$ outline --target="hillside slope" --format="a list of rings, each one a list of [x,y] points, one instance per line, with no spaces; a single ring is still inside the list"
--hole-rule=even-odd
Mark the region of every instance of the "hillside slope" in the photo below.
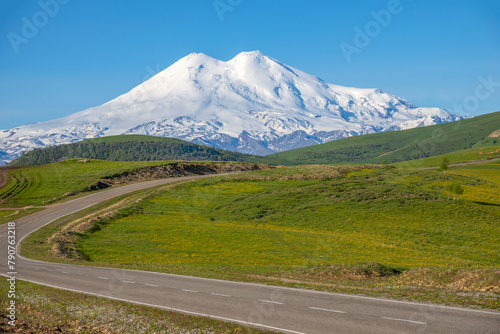
[[[21,166],[47,164],[70,159],[80,158],[113,161],[163,161],[167,160],[216,161],[261,162],[265,160],[273,160],[273,158],[268,159],[261,157],[234,152],[195,144],[178,139],[136,135],[121,135],[91,139],[76,143],[38,149],[25,153],[20,157],[10,163],[11,166]]]
[[[33,166],[11,167],[0,166],[0,173],[6,177],[6,181],[0,189],[0,208],[20,208],[31,206],[47,205],[86,193],[114,186],[174,177],[215,174],[270,168],[270,166],[265,164],[233,162],[205,162],[153,161],[130,161],[124,162],[82,159],[73,159],[56,163]]]
[[[500,132],[500,111],[460,121],[406,130],[365,135],[346,138],[314,146],[297,149],[270,155],[269,157],[284,159],[299,164],[309,164],[316,163],[325,164],[332,163],[383,162],[392,163],[440,155],[475,147],[484,147],[498,145]]]

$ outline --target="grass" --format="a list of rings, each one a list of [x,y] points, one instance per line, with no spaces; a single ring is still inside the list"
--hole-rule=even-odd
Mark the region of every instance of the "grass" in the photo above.
[[[491,147],[479,148],[473,148],[454,152],[443,155],[420,159],[401,162],[395,163],[393,165],[399,168],[411,168],[434,167],[439,167],[445,157],[448,159],[451,164],[460,163],[483,160],[493,159],[500,158],[500,146],[489,146]]]
[[[10,210],[0,210],[0,225],[20,218],[28,215],[42,210],[42,208],[28,208],[30,209]]]
[[[473,187],[469,184],[464,184],[465,192],[461,197],[467,201],[485,206],[492,206],[496,207],[500,206],[500,162],[490,163],[486,169],[480,165],[472,165],[465,167],[460,166],[451,168],[448,172],[451,175],[457,175],[464,176],[470,179],[476,178],[485,181],[478,187]]]
[[[140,203],[131,206],[113,219],[98,221],[75,241],[75,247],[86,261],[73,259],[83,264],[110,266],[307,287],[332,291],[361,293],[452,304],[499,308],[500,257],[498,246],[500,242],[499,163],[451,168],[446,180],[441,172],[433,170],[411,170],[374,166],[298,166],[219,177],[181,184],[166,191],[148,193]],[[48,252],[50,245],[44,243],[52,231],[42,229],[29,238],[22,252],[31,257],[64,261]],[[446,184],[453,181],[459,182],[467,189],[458,202],[447,200]]]
[[[162,168],[169,171],[157,177],[181,176],[196,172],[196,168],[206,164],[222,170],[224,166],[232,166],[231,162],[188,162],[184,161],[126,162],[121,162],[81,159],[77,159],[51,164],[16,168],[8,172],[7,177],[11,180],[4,187],[0,188],[0,207],[7,208],[45,205],[87,194],[98,189],[102,179],[113,179],[119,183],[128,183],[155,178],[153,167],[158,166],[161,173]],[[198,168],[199,173],[204,173],[203,168]],[[118,180],[121,174],[123,180]],[[136,176],[132,181],[132,174]],[[238,163],[244,166],[247,163]],[[184,171],[182,167],[188,167]]]
[[[490,134],[499,129],[500,119],[500,111],[460,121],[399,131],[386,132],[346,138],[318,145],[291,150],[271,155],[269,157],[287,160],[295,164],[304,164],[361,163],[379,163],[383,161],[390,163],[446,154],[465,149],[493,146],[499,146],[500,138],[487,138]]]
[[[6,311],[9,300],[5,298],[0,299],[0,332],[33,333],[121,333],[184,333],[188,334],[203,333],[228,334],[247,333],[271,333],[269,332],[200,317],[191,316],[104,298],[70,292],[22,281],[16,281],[16,307],[18,319],[14,328],[7,324]],[[3,278],[0,283],[0,294],[7,297],[8,282]]]
[[[17,210],[1,210],[0,213],[0,221],[1,221],[6,218],[13,215],[16,211]]]
[[[498,226],[488,224],[498,218],[498,208],[467,202],[452,203],[425,188],[428,183],[441,183],[435,173],[421,172],[407,174],[394,170],[372,170],[352,172],[343,178],[328,180],[292,180],[272,182],[262,181],[245,181],[246,177],[209,180],[181,185],[141,204],[138,213],[116,220],[107,227],[81,242],[81,248],[94,262],[123,262],[180,263],[196,265],[232,266],[262,270],[279,266],[294,267],[321,260],[331,263],[353,264],[371,261],[403,267],[452,265],[459,266],[500,264],[497,248],[500,241]],[[480,181],[468,181],[473,189]]]
[[[22,207],[32,205],[46,205],[62,199],[67,194],[79,191],[88,186],[98,181],[102,178],[113,174],[132,170],[139,167],[165,164],[168,162],[118,162],[87,160],[70,160],[62,162],[37,166],[22,167],[9,172],[10,182],[0,190],[1,207]]]

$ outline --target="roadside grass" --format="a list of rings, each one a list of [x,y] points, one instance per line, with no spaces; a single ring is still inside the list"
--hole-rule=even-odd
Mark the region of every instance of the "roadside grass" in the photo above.
[[[16,284],[16,313],[18,318],[15,326],[9,325],[7,316],[8,298],[0,298],[0,332],[13,333],[134,333],[184,333],[188,334],[203,333],[226,334],[249,333],[271,333],[269,332],[201,317],[197,317],[129,303],[83,294],[66,291],[18,280]],[[0,295],[7,296],[9,287],[7,281],[2,279],[0,283]]]
[[[0,221],[1,221],[7,217],[11,216],[16,213],[17,210],[0,210]]]
[[[446,177],[440,171],[398,169],[375,165],[357,166],[301,166],[249,172],[183,183],[164,191],[146,193],[140,202],[122,210],[116,217],[94,222],[91,228],[76,239],[73,246],[82,257],[72,259],[73,263],[146,270],[319,289],[338,292],[356,293],[450,304],[496,308],[500,308],[500,255],[497,248],[500,243],[500,208],[495,197],[500,181],[498,177],[499,164],[492,162],[488,164],[453,168]],[[43,260],[68,261],[51,253],[47,239],[72,218],[64,219],[31,235],[23,246],[23,255]],[[461,183],[467,189],[458,202],[448,200],[444,185],[453,181]]]
[[[0,210],[0,225],[12,221],[39,211],[44,210],[41,208],[27,208],[29,209],[9,210]]]
[[[442,162],[443,158],[445,157],[449,160],[450,164],[474,161],[492,159],[496,158],[500,158],[500,146],[492,146],[490,147],[476,148],[472,148],[458,151],[442,155],[425,158],[420,159],[394,163],[391,165],[401,168],[412,168],[435,167],[439,167]]]
[[[28,236],[23,242],[20,250],[22,254],[30,258],[35,258],[42,261],[57,262],[65,263],[69,261],[73,264],[77,264],[80,259],[76,245],[70,244],[65,244],[64,253],[72,256],[61,256],[52,250],[53,242],[48,241],[52,236],[56,235],[82,217],[88,217],[92,223],[90,233],[99,229],[106,224],[108,220],[121,216],[126,215],[133,210],[133,207],[121,206],[116,210],[113,208],[120,203],[130,203],[129,199],[133,199],[135,203],[149,196],[156,194],[165,188],[175,186],[175,183],[167,185],[162,185],[129,193],[121,196],[116,197],[63,217],[47,225]],[[74,233],[70,231],[68,234],[77,238],[86,237],[81,233]]]

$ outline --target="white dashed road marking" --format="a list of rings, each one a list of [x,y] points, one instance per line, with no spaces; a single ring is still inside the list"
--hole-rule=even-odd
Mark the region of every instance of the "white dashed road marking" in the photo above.
[[[345,314],[347,312],[335,310],[329,309],[319,308],[313,307],[309,307],[309,309],[323,311],[337,313]]]
[[[211,293],[211,295],[218,296],[227,297],[231,297],[231,295],[216,293]]]
[[[268,303],[270,303],[282,305],[285,303],[273,301],[267,300],[263,300],[259,299],[258,301]]]
[[[426,323],[422,322],[415,321],[403,319],[394,318],[384,317],[380,317],[383,319],[389,320],[400,321],[412,323],[424,325],[426,325]]]

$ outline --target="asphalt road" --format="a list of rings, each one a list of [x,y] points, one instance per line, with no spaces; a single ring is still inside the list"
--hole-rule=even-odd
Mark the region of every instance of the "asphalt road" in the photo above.
[[[448,307],[350,295],[338,294],[202,278],[129,270],[40,262],[16,255],[15,276],[19,279],[67,290],[115,299],[195,315],[199,315],[221,320],[287,333],[495,333],[500,333],[500,312]],[[114,188],[66,202],[53,205],[44,210],[17,220],[15,230],[17,247],[28,234],[57,219],[105,200],[133,191],[157,185],[201,177],[190,177],[154,181]],[[0,226],[0,273],[7,276],[10,271],[7,265],[7,223]]]

